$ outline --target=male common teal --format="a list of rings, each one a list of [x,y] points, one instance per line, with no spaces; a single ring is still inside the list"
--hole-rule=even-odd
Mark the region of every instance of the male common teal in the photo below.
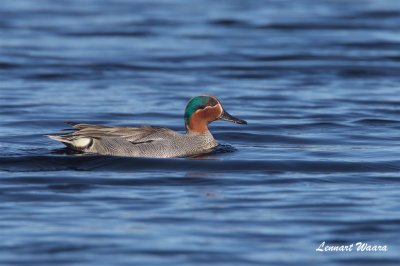
[[[186,106],[184,117],[186,133],[182,134],[176,132],[170,129],[150,126],[134,127],[114,127],[91,124],[75,123],[68,122],[76,131],[63,135],[48,135],[48,137],[61,142],[71,149],[87,153],[122,156],[139,157],[149,157],[158,158],[165,157],[181,157],[194,155],[204,153],[214,148],[217,144],[208,128],[208,124],[216,120],[223,120],[241,124],[247,124],[247,122],[238,118],[232,116],[224,110],[220,102],[216,97],[210,96],[198,96],[191,99]]]

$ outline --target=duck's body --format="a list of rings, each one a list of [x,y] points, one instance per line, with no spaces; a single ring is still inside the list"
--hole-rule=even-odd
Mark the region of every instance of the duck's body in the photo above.
[[[218,145],[207,127],[208,123],[218,119],[226,120],[243,124],[247,122],[233,117],[224,111],[220,103],[215,97],[205,96],[199,96],[192,99],[186,107],[185,116],[185,121],[187,132],[182,134],[166,128],[148,126],[138,127],[113,127],[90,124],[70,123],[76,131],[65,135],[49,135],[50,138],[62,142],[69,148],[83,152],[107,155],[139,157],[150,157],[155,158],[178,157],[189,156],[204,153]]]
[[[93,153],[107,155],[139,157],[151,157],[155,158],[166,157],[177,157],[188,156],[206,152],[215,147],[217,143],[209,131],[201,134],[191,133],[181,134],[169,129],[149,126],[137,127],[114,127],[86,124],[72,124],[77,131],[63,136],[48,136],[51,138],[62,142],[72,149],[88,153]]]

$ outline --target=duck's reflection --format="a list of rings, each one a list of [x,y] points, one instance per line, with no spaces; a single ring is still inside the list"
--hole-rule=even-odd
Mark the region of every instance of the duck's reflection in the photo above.
[[[189,157],[188,158],[188,159],[197,160],[219,160],[221,159],[219,155],[222,153],[230,153],[236,151],[237,149],[232,146],[228,144],[219,144],[218,146],[209,151],[209,152],[196,155]]]
[[[84,153],[82,152],[67,148],[67,147],[64,148],[54,149],[50,151],[51,154],[64,155],[84,155]]]

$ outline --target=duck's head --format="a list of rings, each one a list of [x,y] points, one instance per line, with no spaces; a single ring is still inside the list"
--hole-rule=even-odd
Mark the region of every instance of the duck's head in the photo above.
[[[208,131],[208,124],[216,120],[223,120],[232,122],[240,124],[247,124],[247,122],[238,118],[234,117],[224,110],[220,102],[216,97],[210,96],[198,96],[191,99],[188,103],[186,107],[184,117],[185,121],[185,125],[188,132],[203,133]]]

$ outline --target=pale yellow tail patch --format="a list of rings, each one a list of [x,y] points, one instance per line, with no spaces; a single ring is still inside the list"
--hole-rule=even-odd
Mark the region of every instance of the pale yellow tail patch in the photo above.
[[[72,145],[79,148],[83,148],[86,147],[90,144],[91,140],[90,138],[78,138],[80,139],[76,139],[72,141]]]

